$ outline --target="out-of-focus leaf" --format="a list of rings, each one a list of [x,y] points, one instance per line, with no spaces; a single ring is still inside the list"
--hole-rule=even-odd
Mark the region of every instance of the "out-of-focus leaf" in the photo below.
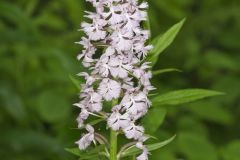
[[[153,73],[153,76],[156,76],[160,74],[171,72],[183,72],[181,70],[173,68],[169,68],[165,69],[162,69],[151,72]]]
[[[167,112],[166,109],[158,107],[155,107],[148,111],[147,115],[144,117],[142,121],[147,134],[152,134],[158,129],[161,124],[162,124]]]
[[[73,0],[70,0],[66,1],[62,1],[62,2],[66,9],[67,13],[69,17],[70,19],[71,17],[71,22],[77,25],[78,25],[80,21],[81,22],[83,21],[84,9],[85,5],[84,7],[84,1]],[[77,13],[79,14],[76,14]]]
[[[69,77],[72,82],[76,88],[80,90],[81,88],[81,82],[79,82],[76,78],[71,75],[69,75]]]
[[[151,151],[156,150],[165,146],[175,139],[176,136],[174,136],[162,142],[157,143],[153,144],[151,144],[147,145],[148,150]],[[122,152],[120,156],[121,157],[123,158],[124,157],[135,155],[141,153],[142,151],[134,146]]]
[[[12,148],[16,151],[20,152],[29,151],[29,152],[38,150],[39,153],[56,153],[60,154],[63,150],[64,151],[60,143],[55,139],[42,133],[39,131],[35,131],[27,129],[16,128],[14,129],[10,129],[6,131],[2,131],[0,134],[1,135],[0,138],[1,143],[2,143],[8,146],[12,146]]]
[[[162,10],[160,11],[164,11],[165,14],[169,15],[169,16],[174,18],[177,19],[185,16],[186,13],[185,13],[183,9],[181,9],[179,5],[175,4],[177,1],[161,0],[162,1],[152,0],[148,0],[153,4],[151,5],[158,8],[157,11]]]
[[[205,57],[205,63],[213,69],[225,69],[232,70],[234,71],[238,69],[237,62],[234,58],[235,57],[232,57],[227,54],[222,53],[221,51],[215,50],[211,50],[206,53],[204,59]]]
[[[214,91],[203,89],[183,89],[185,90],[180,90],[174,91],[161,95],[154,97],[152,100],[153,103],[159,106],[160,105],[177,105],[194,101],[208,97],[216,96],[219,95],[223,95],[223,93],[221,92]]]
[[[36,106],[37,106],[37,110],[42,119],[48,122],[54,123],[57,122],[61,121],[68,117],[70,113],[71,105],[67,103],[66,99],[56,92],[52,91],[45,91],[39,95]]]
[[[188,158],[186,159],[197,160],[218,160],[216,151],[214,147],[211,143],[208,142],[208,140],[201,136],[197,136],[196,134],[189,133],[185,132],[187,133],[180,133],[177,140],[179,150],[180,150],[182,154]]]
[[[197,102],[199,103],[195,103],[189,106],[188,109],[192,111],[196,116],[202,119],[217,123],[223,124],[224,125],[228,125],[232,124],[233,120],[233,118],[231,114],[227,108],[222,107],[219,103],[209,102]]]
[[[0,91],[0,99],[3,103],[3,106],[4,108],[7,112],[10,115],[17,121],[15,122],[20,122],[24,120],[25,119],[27,115],[26,116],[26,111],[23,105],[22,99],[15,93],[8,88],[3,86],[0,86],[1,90]]]
[[[220,90],[225,92],[226,94],[225,98],[218,101],[221,101],[223,103],[231,104],[239,99],[240,92],[240,88],[239,77],[234,75],[230,76],[226,76],[221,78],[216,81],[215,82],[212,87],[215,90]]]
[[[173,41],[178,33],[182,27],[185,21],[185,19],[183,19],[183,20],[176,24],[172,27],[165,33],[164,34],[159,36],[154,39],[151,43],[153,46],[154,47],[149,54],[149,58],[148,56],[147,60],[153,63],[151,64],[154,65],[157,61],[158,57],[162,51],[166,49]]]
[[[208,136],[208,132],[207,127],[203,124],[205,123],[202,123],[201,119],[196,118],[193,114],[188,114],[190,115],[185,115],[180,117],[177,122],[177,124],[179,131],[190,132],[193,134],[195,134],[197,136],[201,136],[206,137]]]
[[[224,160],[239,160],[240,154],[240,140],[236,140],[234,141],[233,141],[225,147],[223,149],[221,152],[222,156],[223,156]]]
[[[53,29],[55,31],[63,31],[67,26],[65,22],[58,16],[52,13],[47,12],[49,11],[44,11],[43,13],[34,19],[34,24],[38,26],[45,27],[47,27],[49,29]]]
[[[29,15],[33,14],[33,13],[36,8],[38,3],[39,3],[38,0],[32,0],[28,2],[26,8],[26,13]]]
[[[16,5],[14,5],[10,3],[2,1],[0,1],[0,8],[1,12],[0,13],[0,17],[2,17],[6,18],[13,23],[21,28],[28,29],[30,29],[31,25],[30,20],[24,12]]]

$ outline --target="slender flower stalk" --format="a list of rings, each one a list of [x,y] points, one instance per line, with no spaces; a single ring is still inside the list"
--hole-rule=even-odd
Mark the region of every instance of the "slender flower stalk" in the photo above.
[[[83,72],[78,75],[85,77],[86,83],[82,85],[82,90],[80,94],[80,101],[74,105],[82,109],[77,119],[79,129],[85,127],[88,132],[80,140],[76,142],[81,150],[86,149],[92,142],[96,143],[96,135],[94,129],[91,125],[85,123],[89,116],[95,115],[99,116],[106,115],[107,124],[111,131],[110,140],[110,160],[117,160],[117,134],[122,133],[129,139],[136,141],[136,147],[142,150],[142,154],[135,159],[140,160],[147,160],[149,152],[143,143],[147,138],[144,134],[144,128],[136,123],[140,118],[146,114],[151,104],[147,96],[149,92],[154,89],[150,82],[151,75],[149,63],[144,61],[147,54],[153,47],[145,44],[149,36],[149,31],[141,28],[141,23],[147,19],[147,15],[146,10],[148,6],[147,2],[140,3],[136,0],[85,0],[91,2],[95,9],[95,13],[86,11],[86,17],[90,21],[81,23],[81,30],[87,35],[81,41],[77,43],[82,45],[84,49],[77,59],[81,60],[83,65],[89,69],[89,73]],[[112,113],[105,113],[103,103],[104,101],[112,101]],[[97,51],[104,51],[101,55],[97,55]]]
[[[112,129],[111,128],[110,135],[110,160],[117,160],[117,145],[118,141],[117,139],[118,135],[117,131],[115,131]],[[117,105],[118,101],[117,100],[113,100],[112,103],[113,106]]]

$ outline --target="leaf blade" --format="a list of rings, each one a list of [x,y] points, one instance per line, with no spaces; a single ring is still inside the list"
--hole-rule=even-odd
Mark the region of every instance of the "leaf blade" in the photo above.
[[[167,69],[162,69],[151,72],[153,73],[153,76],[156,76],[164,73],[173,72],[183,72],[181,70],[174,68],[165,68]]]
[[[148,111],[147,115],[142,119],[142,123],[144,127],[148,134],[152,134],[156,132],[159,127],[160,127],[164,120],[167,113],[167,112],[166,108],[154,107],[152,109]]]
[[[178,105],[180,104],[192,102],[198,100],[205,98],[219,95],[223,95],[225,93],[210,90],[202,89],[182,89],[184,90],[180,90],[169,92],[167,93],[153,98],[152,101],[154,104],[161,105]]]
[[[150,55],[147,59],[147,60],[152,62],[154,66],[155,62],[156,64],[157,58],[170,44],[171,44],[176,37],[178,33],[182,27],[185,21],[185,19],[182,20],[173,26],[162,35],[159,36],[154,39],[151,43],[154,47],[150,52],[149,55]]]
[[[85,157],[93,156],[97,156],[100,155],[101,152],[104,151],[105,146],[104,145],[100,145],[98,146],[97,146],[90,150],[90,149],[87,151],[82,151],[78,148],[74,147],[76,148],[65,148],[65,152],[66,151],[74,155],[79,156],[80,156],[81,159],[85,159]]]
[[[152,151],[163,147],[165,146],[171,142],[175,139],[176,135],[174,135],[174,136],[162,142],[157,143],[153,144],[147,145],[148,151]],[[123,152],[122,153],[120,156],[122,158],[134,155],[141,153],[141,150],[135,147],[131,147],[131,148]]]

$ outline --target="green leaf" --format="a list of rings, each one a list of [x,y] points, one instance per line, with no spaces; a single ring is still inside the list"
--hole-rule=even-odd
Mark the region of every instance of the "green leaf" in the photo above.
[[[0,86],[1,90],[0,91],[0,101],[3,102],[3,106],[2,106],[12,118],[16,120],[17,123],[22,122],[26,120],[27,116],[26,109],[24,108],[24,104],[20,96],[13,91],[8,87],[1,85]]]
[[[58,141],[58,140],[51,136],[46,134],[45,131],[35,130],[25,128],[15,127],[15,128],[3,130],[1,132],[0,140],[2,145],[6,146],[6,148],[8,148],[7,146],[13,146],[12,153],[17,153],[13,151],[16,150],[20,153],[24,151],[31,153],[34,153],[34,155],[43,153],[46,154],[59,154],[59,155],[64,151],[62,146],[63,144]],[[38,149],[38,152],[36,152],[36,149]]]
[[[165,146],[175,139],[176,136],[174,134],[174,136],[162,142],[157,143],[153,144],[151,144],[147,145],[148,150],[151,151],[156,150]],[[122,158],[129,156],[135,155],[141,153],[142,151],[134,146],[122,152],[120,156]]]
[[[168,68],[166,69],[162,69],[155,71],[153,71],[153,76],[154,76],[165,73],[172,72],[183,72],[181,70],[173,68]]]
[[[159,105],[177,105],[185,103],[191,102],[202,99],[208,97],[216,96],[219,95],[223,95],[223,93],[221,92],[214,91],[203,89],[185,89],[183,90],[173,91],[165,94],[154,97],[152,100],[153,103]]]
[[[182,155],[186,156],[186,159],[195,160],[217,160],[217,154],[216,150],[212,144],[205,138],[202,136],[197,135],[189,132],[187,132],[179,134],[177,141],[178,147]]]
[[[143,118],[142,122],[148,134],[153,134],[158,129],[161,124],[162,124],[167,112],[166,109],[158,107],[155,107],[148,111],[147,115]]]
[[[239,160],[240,154],[240,140],[235,140],[233,141],[225,147],[223,151],[222,152],[222,153],[224,160]]]
[[[51,92],[50,90],[48,91],[42,92],[38,97],[36,102],[38,103],[36,104],[38,113],[44,121],[51,122],[49,123],[54,123],[59,122],[64,120],[69,116],[71,112],[71,108],[69,103],[68,103],[67,99],[62,96],[61,93],[57,93],[59,92],[52,90]]]
[[[77,156],[80,156],[82,153],[79,148],[66,148],[65,150],[70,153]]]
[[[153,64],[154,65],[157,61],[158,58],[157,58],[162,52],[163,51],[171,44],[182,27],[185,21],[185,18],[178,23],[176,24],[172,27],[165,33],[164,34],[159,36],[154,39],[151,43],[152,44],[154,48],[152,50],[149,54],[149,58],[148,56],[147,60],[152,62]]]
[[[81,88],[81,84],[80,86],[81,82],[79,82],[76,78],[71,75],[69,75],[70,80],[71,80],[74,85],[75,87],[76,85],[76,88],[80,90]]]
[[[233,123],[233,116],[231,112],[229,111],[227,107],[223,106],[221,106],[221,103],[217,103],[214,101],[210,101],[206,102],[200,102],[194,103],[188,106],[188,108],[195,116],[200,118],[201,119],[224,125],[229,125]],[[212,114],[213,113],[215,114]]]
[[[29,16],[35,11],[38,4],[39,3],[38,0],[33,0],[29,1],[26,5],[26,9],[25,12],[26,12],[28,16],[29,14]]]
[[[29,17],[27,17],[27,16],[20,8],[16,3],[16,5],[12,3],[12,4],[9,2],[0,1],[0,10],[1,10],[0,14],[1,18],[4,17],[6,18],[11,22],[15,24],[21,28],[25,28],[30,29],[28,28],[33,26],[31,25]]]
[[[89,159],[100,156],[104,155],[103,151],[104,151],[105,146],[103,145],[98,145],[100,146],[96,146],[92,149],[88,149],[87,151],[82,151],[78,148],[66,148],[65,150],[70,153],[72,154],[80,157],[79,159],[83,160],[84,159]]]

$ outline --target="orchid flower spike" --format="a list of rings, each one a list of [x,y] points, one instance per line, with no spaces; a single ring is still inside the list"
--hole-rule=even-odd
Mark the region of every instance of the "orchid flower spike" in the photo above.
[[[94,141],[94,128],[85,123],[89,116],[98,114],[104,111],[103,101],[107,101],[118,100],[118,104],[112,108],[112,112],[107,114],[107,124],[109,128],[116,131],[120,131],[125,134],[126,138],[138,142],[137,147],[143,151],[141,155],[137,157],[137,160],[148,160],[148,149],[143,145],[144,133],[144,127],[135,123],[146,114],[151,104],[147,96],[150,91],[154,89],[150,82],[152,75],[150,69],[150,63],[143,61],[152,47],[151,45],[145,45],[149,37],[149,31],[142,29],[141,22],[147,20],[147,14],[146,10],[148,6],[147,2],[140,3],[136,0],[86,0],[94,6],[96,12],[86,12],[86,17],[90,21],[81,23],[81,29],[85,34],[81,41],[76,43],[83,46],[83,52],[77,56],[77,60],[81,60],[83,65],[89,69],[88,73],[85,72],[78,74],[86,79],[86,83],[82,86],[82,90],[80,94],[80,101],[74,105],[82,109],[77,120],[79,128],[84,126],[88,132],[77,143],[82,151],[85,149]],[[104,46],[103,53],[99,56],[94,56],[99,49]]]

